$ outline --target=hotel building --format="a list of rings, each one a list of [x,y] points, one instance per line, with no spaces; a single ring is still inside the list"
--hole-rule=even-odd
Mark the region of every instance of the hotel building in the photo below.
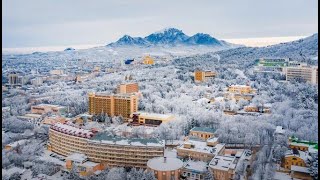
[[[318,68],[319,67],[315,66],[299,65],[301,66],[293,67],[286,67],[286,79],[287,81],[291,81],[297,79],[301,79],[304,81],[308,82],[312,84],[318,84]]]
[[[139,88],[138,83],[128,83],[126,84],[120,84],[117,88],[117,93],[119,94],[134,93],[139,92]]]
[[[49,138],[48,149],[63,156],[68,156],[74,153],[80,153],[86,155],[91,162],[100,163],[105,167],[126,167],[147,168],[147,161],[155,157],[160,157],[164,155],[164,150],[165,144],[163,140],[134,138],[124,138],[118,137],[105,133],[96,133],[90,130],[81,129],[70,123],[66,124],[56,123],[49,128]]]
[[[95,93],[89,93],[89,114],[92,114],[90,115],[105,113],[112,117],[113,116],[121,116],[126,120],[127,120],[132,117],[132,113],[137,112],[138,106],[138,99],[137,95],[133,94],[118,94],[114,95],[110,94],[99,93],[93,94]]]
[[[209,71],[203,71],[197,70],[199,71],[195,71],[194,74],[194,78],[195,82],[204,82],[211,78],[215,78],[217,74],[215,72]]]

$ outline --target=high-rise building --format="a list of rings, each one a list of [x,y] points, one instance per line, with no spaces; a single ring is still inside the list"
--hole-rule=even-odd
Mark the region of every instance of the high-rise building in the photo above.
[[[18,75],[13,73],[14,74],[9,74],[8,77],[10,86],[11,85],[18,84]]]
[[[120,84],[117,88],[117,93],[119,94],[130,93],[134,93],[139,91],[139,88],[138,83],[129,83],[125,84]]]
[[[296,79],[300,79],[310,83],[313,84],[318,84],[318,68],[319,67],[315,66],[299,65],[301,66],[291,67],[287,67],[285,71],[286,71],[286,79],[287,81],[291,81]]]
[[[194,80],[197,82],[202,82],[206,81],[211,78],[215,78],[216,77],[216,73],[211,71],[201,71],[197,70],[196,72],[195,70],[194,76]]]
[[[116,95],[100,93],[89,93],[89,114],[98,114],[105,113],[110,116],[121,116],[126,120],[127,120],[131,117],[134,112],[137,112],[138,108],[138,99],[137,95],[133,94],[116,94]]]
[[[8,75],[8,81],[10,85],[22,85],[27,83],[27,79],[26,77],[21,75],[21,74],[16,73],[12,73]]]

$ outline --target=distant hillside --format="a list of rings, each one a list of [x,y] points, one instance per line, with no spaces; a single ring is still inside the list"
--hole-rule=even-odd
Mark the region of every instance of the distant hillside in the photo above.
[[[268,58],[281,57],[292,58],[298,60],[304,60],[316,57],[318,56],[318,35],[317,33],[313,35],[306,38],[290,42],[264,47],[241,47],[233,49],[227,50],[223,50],[216,53],[219,54],[220,58],[226,60],[235,60],[239,59],[246,60],[263,57]]]
[[[259,58],[289,58],[314,65],[316,65],[318,61],[318,34],[315,34],[306,38],[290,42],[264,47],[242,47],[201,54],[183,58],[179,58],[175,59],[173,63],[180,66],[181,65],[188,67],[201,66],[212,65],[212,63],[228,64],[231,66],[240,66],[245,67],[253,65],[255,60]]]

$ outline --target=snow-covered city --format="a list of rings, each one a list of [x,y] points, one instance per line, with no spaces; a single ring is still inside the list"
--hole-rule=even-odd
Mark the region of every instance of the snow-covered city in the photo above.
[[[82,179],[95,180],[213,180],[299,180],[318,179],[318,36],[317,29],[311,28],[312,34],[299,39],[265,46],[256,47],[228,41],[208,34],[205,30],[187,34],[183,28],[169,27],[138,35],[129,30],[101,46],[86,48],[76,48],[68,45],[63,50],[23,52],[10,52],[3,48],[2,61],[2,179],[7,180],[60,180]],[[7,7],[16,10],[15,3],[6,1]],[[8,15],[3,21],[15,17],[7,11]],[[122,7],[116,1],[109,6]],[[36,7],[46,7],[41,3]]]

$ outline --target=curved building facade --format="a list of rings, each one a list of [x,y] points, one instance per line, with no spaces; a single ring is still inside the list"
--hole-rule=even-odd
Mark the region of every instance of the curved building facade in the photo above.
[[[80,129],[66,124],[57,123],[50,127],[49,134],[49,142],[47,149],[62,155],[67,156],[73,153],[81,153],[86,155],[90,161],[101,163],[107,167],[126,167],[147,168],[147,161],[155,157],[160,157],[164,155],[164,150],[165,144],[163,140],[151,139],[128,138],[116,137],[106,133],[100,133],[96,134],[89,130]]]
[[[183,167],[183,163],[180,159],[171,157],[155,157],[157,158],[150,159],[147,163],[147,169],[150,171],[154,172],[155,176],[158,180],[163,180],[180,179],[181,170]]]

